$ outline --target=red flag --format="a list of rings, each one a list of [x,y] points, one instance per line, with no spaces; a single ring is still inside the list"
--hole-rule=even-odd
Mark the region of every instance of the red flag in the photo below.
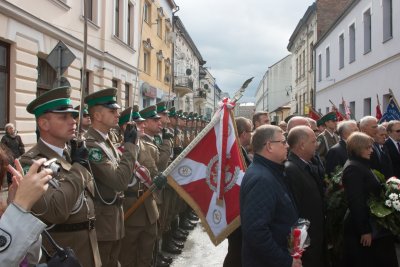
[[[344,108],[345,114],[345,118],[346,120],[350,120],[351,118],[351,112],[348,106],[343,97],[342,98],[342,104]]]
[[[210,238],[215,245],[219,244],[223,240],[240,225],[239,212],[239,198],[240,186],[244,173],[245,168],[239,145],[236,139],[236,131],[232,113],[230,109],[234,104],[225,100],[221,109],[214,116],[212,122],[204,129],[187,149],[177,159],[177,164],[173,163],[174,167],[169,173],[168,182],[177,192],[197,213],[208,233]]]
[[[312,119],[314,119],[316,121],[320,119],[321,117],[321,115],[311,107],[309,107],[309,112],[308,116]]]
[[[380,106],[381,105],[377,104],[376,109],[376,117],[378,121],[382,118],[382,114],[381,111]]]
[[[344,115],[340,112],[339,111],[336,106],[332,104],[332,111],[336,113],[336,117],[337,121],[341,121],[345,120],[345,119]]]

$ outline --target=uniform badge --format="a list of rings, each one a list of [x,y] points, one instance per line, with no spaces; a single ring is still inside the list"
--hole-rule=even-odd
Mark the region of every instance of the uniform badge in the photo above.
[[[26,166],[23,166],[22,170],[23,168],[23,175],[26,175],[30,168],[30,166],[28,165],[24,165]]]
[[[97,148],[91,148],[89,151],[89,159],[90,161],[99,162],[101,161],[103,156],[102,153],[101,149]]]

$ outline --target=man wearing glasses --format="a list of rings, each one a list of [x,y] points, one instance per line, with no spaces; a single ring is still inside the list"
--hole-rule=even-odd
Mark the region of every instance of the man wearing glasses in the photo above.
[[[280,267],[300,267],[302,262],[298,259],[293,259],[288,251],[288,238],[291,228],[296,222],[298,218],[296,208],[289,192],[283,181],[284,171],[284,162],[287,158],[288,146],[282,130],[278,126],[268,125],[263,125],[256,129],[252,138],[252,146],[254,150],[254,158],[253,162],[247,170],[242,180],[240,195],[240,204],[243,241],[242,246],[242,266],[255,267],[261,266]]]

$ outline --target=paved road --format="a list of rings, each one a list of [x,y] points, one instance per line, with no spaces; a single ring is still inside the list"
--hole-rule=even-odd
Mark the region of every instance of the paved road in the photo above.
[[[224,241],[216,247],[214,245],[210,240],[207,234],[202,227],[199,222],[196,227],[190,234],[187,240],[183,251],[180,255],[175,258],[171,266],[172,267],[221,267],[226,254],[228,245],[227,240]]]

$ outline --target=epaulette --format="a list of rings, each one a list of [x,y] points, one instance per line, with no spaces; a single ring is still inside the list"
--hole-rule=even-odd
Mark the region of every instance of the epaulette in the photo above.
[[[23,153],[22,157],[25,157],[33,159],[36,158],[40,153],[40,152],[37,148],[36,146],[32,148],[24,154]]]

